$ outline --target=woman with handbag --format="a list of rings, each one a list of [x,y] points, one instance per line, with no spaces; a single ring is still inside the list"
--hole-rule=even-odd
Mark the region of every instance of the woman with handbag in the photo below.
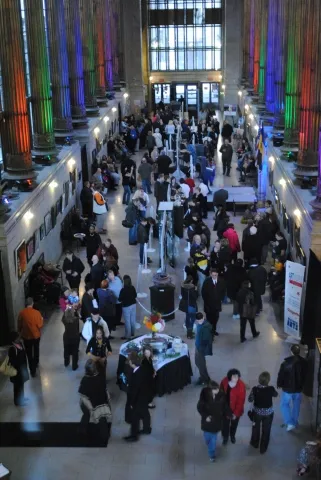
[[[24,346],[22,342],[18,332],[11,332],[10,337],[11,346],[8,351],[8,364],[16,370],[16,374],[11,376],[10,375],[10,380],[13,384],[14,396],[14,404],[17,406],[27,406],[27,401],[24,395],[24,383],[29,380],[29,376],[27,362],[27,358]]]
[[[258,379],[258,385],[252,388],[251,392],[248,398],[249,402],[253,403],[253,409],[248,414],[253,424],[250,445],[256,448],[260,447],[260,453],[264,454],[267,450],[270,438],[270,433],[274,414],[273,403],[273,398],[277,397],[278,393],[274,387],[269,385],[270,379],[270,373],[265,371],[261,373]]]
[[[257,310],[257,305],[254,294],[250,287],[250,281],[246,280],[242,282],[242,286],[236,296],[236,301],[238,306],[238,310],[240,315],[240,340],[242,344],[246,341],[245,334],[247,321],[249,321],[252,334],[253,338],[257,338],[260,334],[260,332],[256,330],[255,321]]]

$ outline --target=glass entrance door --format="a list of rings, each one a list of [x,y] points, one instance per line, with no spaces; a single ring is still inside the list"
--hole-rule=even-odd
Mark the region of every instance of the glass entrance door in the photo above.
[[[187,85],[186,88],[187,108],[189,115],[190,120],[194,115],[195,121],[198,116],[198,89],[197,85]]]

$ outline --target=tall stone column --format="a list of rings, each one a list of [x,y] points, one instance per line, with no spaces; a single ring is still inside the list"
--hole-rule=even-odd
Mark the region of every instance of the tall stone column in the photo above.
[[[45,23],[42,0],[24,0],[26,23],[27,41],[28,47],[31,90],[32,121],[33,127],[33,153],[37,156],[41,156],[52,155],[56,153],[53,129],[53,115],[48,56],[46,42]]]
[[[132,0],[124,5],[123,12],[124,49],[124,51],[126,82],[130,96],[130,102],[131,110],[135,111],[138,106],[137,101],[142,109],[144,105],[145,101],[145,95],[143,82],[142,61],[141,55],[142,47],[142,32],[141,9],[141,4],[140,0]]]
[[[277,19],[278,0],[269,0],[268,18],[268,22],[267,26],[268,30],[267,41],[266,72],[265,85],[265,98],[266,106],[268,111],[273,113],[275,108],[275,63],[276,41]]]
[[[46,5],[48,29],[50,60],[51,83],[53,106],[53,116],[55,137],[58,142],[73,135],[70,97],[68,59],[67,48],[66,31],[63,0],[46,0]]]
[[[249,61],[250,39],[250,29],[251,7],[251,0],[244,0],[243,5],[243,28],[242,32],[243,44],[243,49],[242,72],[242,84],[247,85],[249,78]]]
[[[307,176],[311,179],[318,177],[318,156],[319,128],[321,124],[321,97],[320,86],[321,64],[321,56],[320,52],[321,44],[321,36],[319,29],[321,18],[321,5],[319,0],[306,0],[303,11],[304,38],[303,45],[303,67],[301,85],[300,121],[299,148],[298,160],[294,174],[300,179]]]
[[[260,66],[260,43],[261,39],[260,32],[261,7],[262,0],[256,0],[253,2],[254,14],[254,45],[253,58],[254,56],[253,63],[253,83],[254,93],[257,97],[259,94],[259,88]]]
[[[284,159],[288,158],[289,153],[297,154],[299,143],[300,111],[300,106],[301,84],[300,74],[302,70],[302,50],[303,30],[307,27],[303,24],[302,17],[305,7],[301,0],[289,0],[288,7],[287,49],[287,63],[286,80],[285,103],[285,122],[284,143],[281,149]]]
[[[112,20],[113,16],[112,7],[112,0],[104,0],[104,21],[105,27],[104,25],[105,41],[104,51],[105,59],[105,83],[109,91],[113,91],[114,87],[113,82],[113,58],[112,54],[113,50],[112,39]]]
[[[260,19],[260,42],[259,65],[259,84],[258,86],[259,102],[258,106],[265,110],[265,100],[266,78],[266,71],[267,49],[267,32],[268,10],[268,6],[269,0],[260,0],[260,8],[261,12]]]
[[[96,89],[96,95],[98,104],[101,106],[107,105],[106,93],[105,70],[105,51],[104,44],[105,40],[104,29],[105,17],[104,6],[105,0],[94,0],[93,7],[93,11],[94,17],[93,21],[94,29],[94,41],[95,63]]]
[[[128,9],[128,2],[121,0],[112,0],[113,23],[112,34],[113,38],[112,42],[113,48],[113,61],[114,83],[120,85],[120,81],[125,81],[125,65],[124,44],[123,25],[124,9]]]
[[[79,0],[64,0],[64,5],[67,39],[67,47],[69,74],[69,81],[72,122],[74,127],[80,127],[87,124],[84,91],[83,65],[80,21]]]
[[[289,0],[284,0],[280,2],[277,0],[269,0],[277,3],[277,14],[274,32],[274,51],[273,55],[274,61],[274,83],[275,95],[274,110],[273,110],[275,118],[274,123],[274,133],[283,133],[285,126],[285,88],[287,57],[287,47],[288,9]]]
[[[321,219],[321,127],[319,127],[319,134],[318,155],[318,170],[317,191],[317,195],[315,199],[314,200],[310,202],[310,204],[315,212],[319,220]]]
[[[95,59],[93,29],[93,0],[80,0],[80,17],[81,27],[82,49],[84,79],[85,97],[85,101],[86,111],[88,115],[92,115],[94,116],[99,114],[99,109],[97,104],[96,91]]]
[[[241,50],[242,46],[240,41],[242,34],[242,2],[238,0],[226,0],[225,5],[225,51],[224,72],[225,86],[226,84],[224,103],[229,104],[238,104],[238,96],[239,84],[242,73],[242,54]]]
[[[0,59],[2,79],[3,95],[3,106],[1,126],[1,134],[2,148],[5,172],[4,178],[14,180],[34,178],[36,176],[33,171],[31,149],[31,138],[27,103],[26,84],[25,80],[23,43],[21,32],[22,30],[19,0],[2,0],[0,3]]]

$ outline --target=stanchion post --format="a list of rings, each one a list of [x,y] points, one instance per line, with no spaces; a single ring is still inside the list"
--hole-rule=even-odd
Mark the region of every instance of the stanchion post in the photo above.
[[[148,269],[147,250],[147,243],[145,243],[144,246],[144,261],[143,265],[142,274],[147,274],[152,272],[150,271],[152,270]]]
[[[149,253],[154,253],[156,249],[152,248],[152,228],[150,228],[149,235],[149,239],[147,251]]]
[[[138,293],[137,294],[137,298],[147,298],[148,295],[147,294],[143,292],[139,292],[139,282],[141,270],[141,266],[140,264],[138,268],[137,281],[137,289]]]
[[[190,252],[190,248],[191,248],[190,242],[187,242],[187,245],[185,249],[183,250],[186,252]]]

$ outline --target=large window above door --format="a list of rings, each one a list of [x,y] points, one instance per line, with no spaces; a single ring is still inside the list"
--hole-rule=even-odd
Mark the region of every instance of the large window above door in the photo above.
[[[222,0],[149,0],[149,44],[150,66],[151,71],[173,71],[196,70],[221,70],[222,36]]]

